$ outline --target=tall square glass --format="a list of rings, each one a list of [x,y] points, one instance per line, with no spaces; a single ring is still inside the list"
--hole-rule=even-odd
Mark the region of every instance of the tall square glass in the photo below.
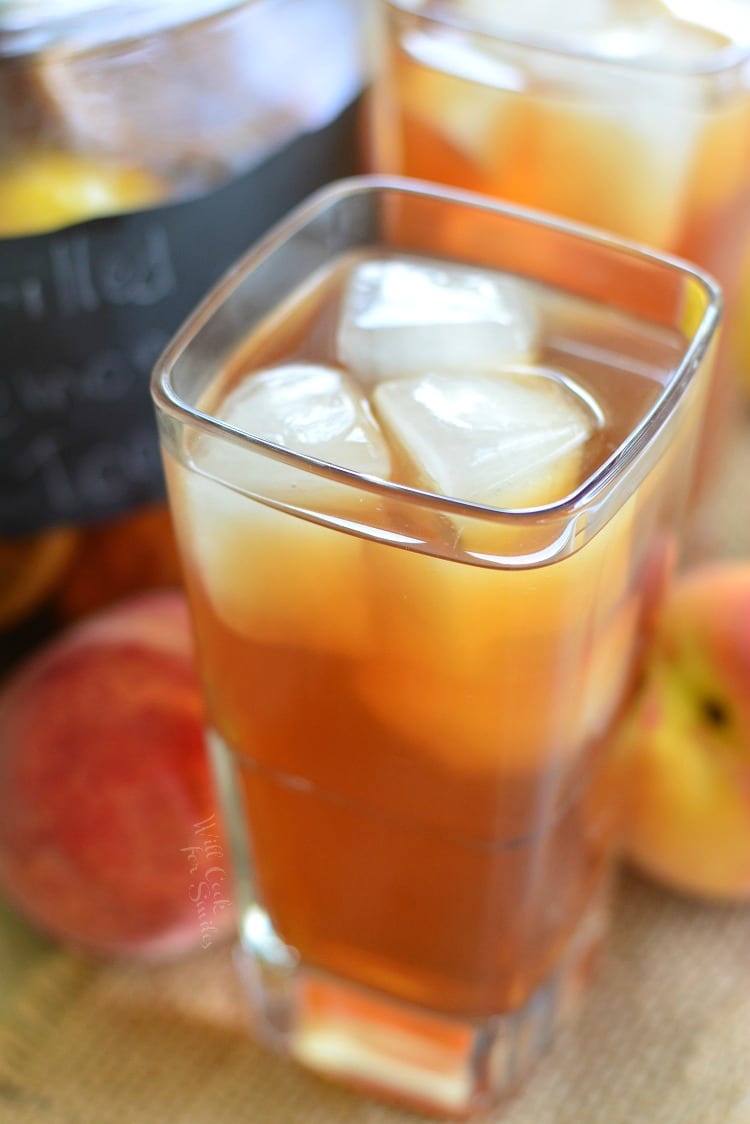
[[[308,1066],[439,1113],[466,1115],[518,1085],[584,987],[605,932],[616,812],[610,733],[633,688],[643,645],[672,558],[720,303],[714,283],[689,267],[557,220],[423,184],[364,177],[334,185],[315,196],[245,256],[188,321],[156,367],[153,385],[169,488],[199,650],[215,772],[232,847],[240,923],[238,959],[259,1037]],[[659,392],[622,442],[591,476],[563,501],[513,512],[472,504],[343,469],[243,432],[204,409],[206,390],[270,314],[276,315],[291,291],[343,254],[371,249],[389,253],[426,255],[499,270],[594,303],[605,316],[629,314],[652,331],[679,333],[680,351]],[[217,450],[208,471],[196,448]],[[219,557],[227,581],[218,588],[213,567]]]
[[[750,5],[732,0],[714,6],[686,0],[643,0],[639,3],[516,4],[506,0],[378,0],[381,25],[372,97],[370,156],[373,170],[456,186],[584,222],[696,262],[718,279],[724,294],[727,324],[708,406],[698,468],[700,488],[712,479],[741,358],[748,353],[749,316],[741,309],[750,297]]]

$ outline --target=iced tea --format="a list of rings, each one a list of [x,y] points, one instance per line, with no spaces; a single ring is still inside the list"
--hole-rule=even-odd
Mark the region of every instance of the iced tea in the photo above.
[[[248,330],[234,326],[216,364],[206,359],[222,335],[202,314],[193,357],[185,352],[197,424],[163,430],[167,475],[199,645],[216,769],[234,842],[242,917],[242,957],[261,1033],[307,1063],[441,1111],[464,1112],[513,1084],[538,1053],[587,975],[603,934],[615,805],[607,738],[633,687],[641,650],[669,567],[703,380],[683,380],[695,342],[684,310],[701,304],[698,287],[674,323],[657,322],[533,278],[370,238],[331,254],[342,220],[312,262]],[[257,265],[273,291],[273,252]]]

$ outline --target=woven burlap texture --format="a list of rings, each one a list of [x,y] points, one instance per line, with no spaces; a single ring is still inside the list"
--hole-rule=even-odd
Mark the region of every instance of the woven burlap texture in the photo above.
[[[0,1047],[0,1124],[406,1124],[418,1118],[334,1086],[262,1051],[247,1037],[242,1003],[228,951],[218,949],[166,967],[99,966],[62,954],[44,968],[25,990],[22,1009]],[[520,1097],[488,1117],[506,1124],[750,1124],[750,912],[743,907],[699,907],[627,877],[618,893],[612,940],[597,981],[576,1024],[561,1036]]]
[[[329,1084],[259,1049],[247,1035],[246,1013],[228,950],[219,948],[161,967],[95,964],[62,952],[44,960],[22,989],[17,1009],[0,1036],[0,1124],[414,1124],[419,1118]],[[503,1124],[750,1124],[750,908],[696,905],[628,876],[622,881],[616,900],[612,937],[597,980],[575,1025],[563,1034],[519,1097],[487,1117]],[[710,502],[696,552],[750,557],[750,424],[739,417],[720,489]]]

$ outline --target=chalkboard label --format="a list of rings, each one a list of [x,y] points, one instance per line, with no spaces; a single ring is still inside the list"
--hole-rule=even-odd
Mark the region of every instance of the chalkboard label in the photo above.
[[[55,233],[0,241],[0,450],[0,536],[11,537],[35,532],[56,524],[88,522],[112,517],[164,494],[157,435],[148,388],[151,367],[175,330],[210,286],[251,243],[301,199],[325,183],[356,171],[356,102],[324,129],[303,135],[261,165],[205,196],[159,208],[86,222]]]

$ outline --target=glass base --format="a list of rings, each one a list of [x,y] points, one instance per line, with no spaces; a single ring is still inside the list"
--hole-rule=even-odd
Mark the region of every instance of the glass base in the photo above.
[[[556,972],[535,990],[523,1008],[508,1013],[474,1019],[435,1013],[299,963],[294,953],[276,937],[264,912],[254,906],[244,928],[244,946],[236,950],[236,961],[250,998],[254,1033],[261,1042],[316,1071],[382,1097],[437,1116],[462,1119],[479,1112],[516,1090],[548,1047],[560,1024],[568,1019],[590,979],[601,948],[607,912],[601,900],[588,913],[569,942]]]

